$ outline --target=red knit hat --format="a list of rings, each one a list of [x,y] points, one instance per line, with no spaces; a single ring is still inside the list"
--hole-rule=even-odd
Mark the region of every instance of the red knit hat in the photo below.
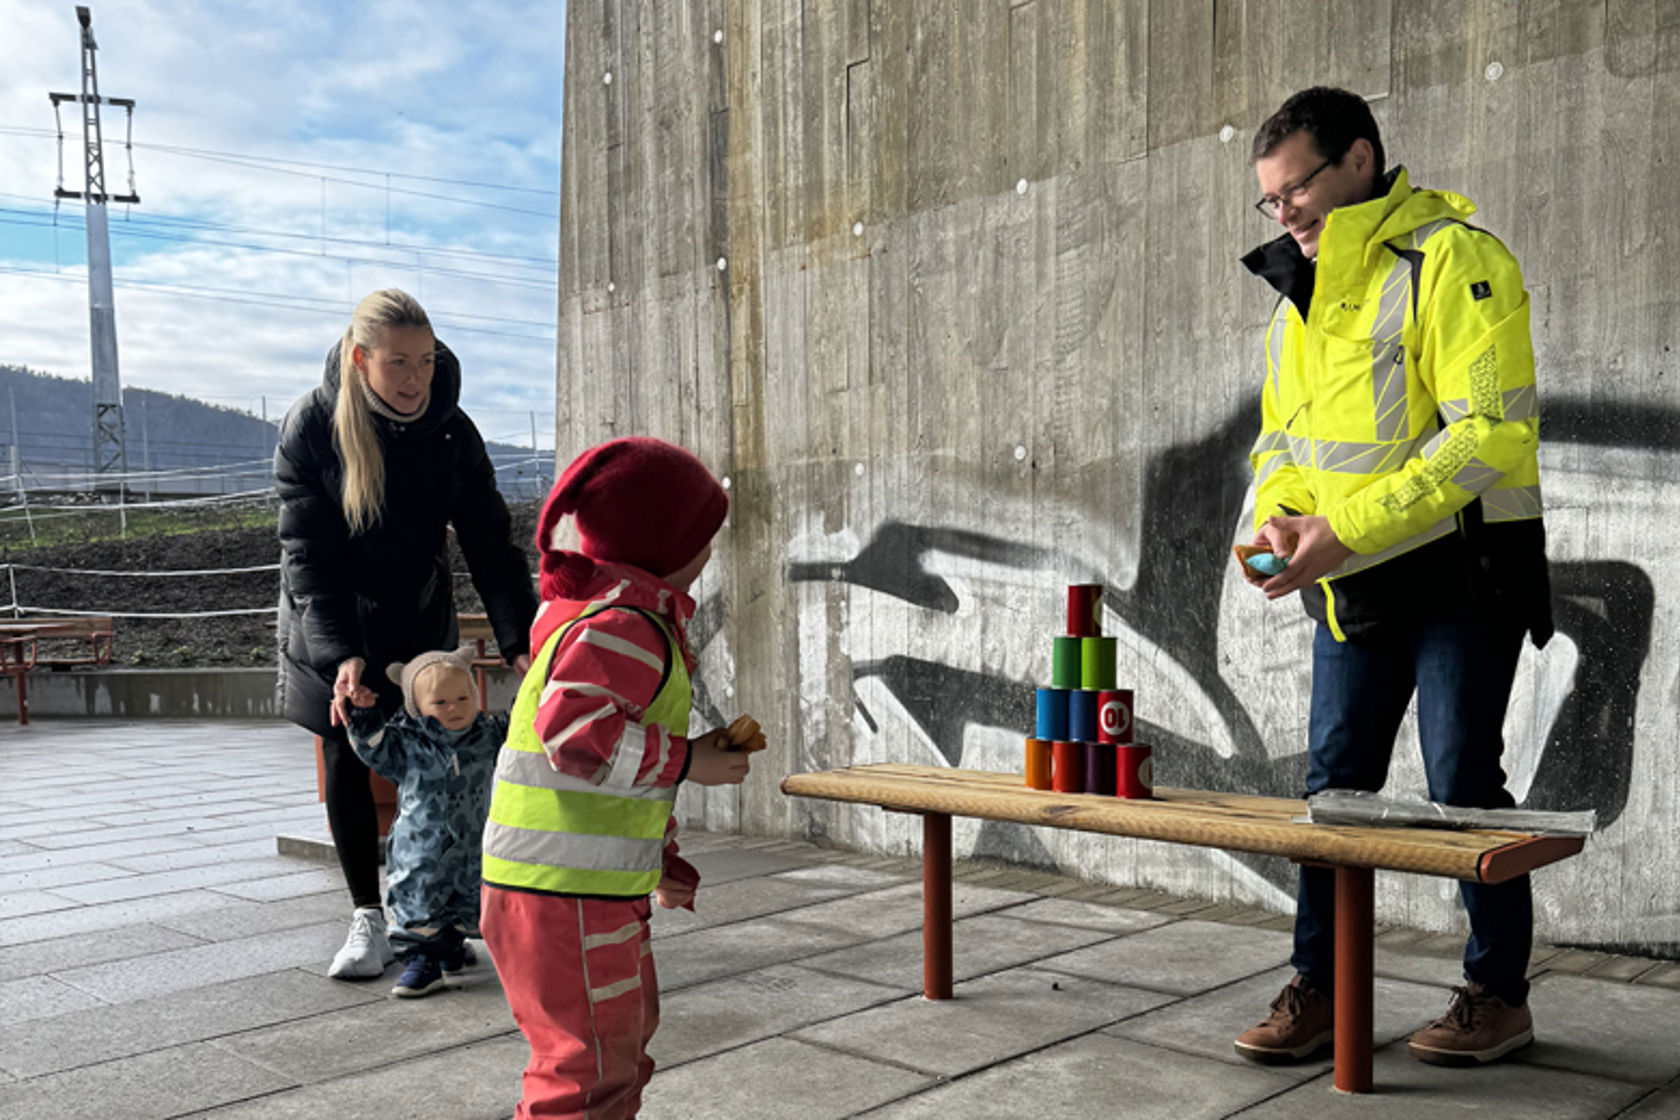
[[[572,515],[578,528],[580,552],[595,560],[633,565],[661,578],[675,572],[693,560],[717,532],[728,512],[728,496],[703,463],[687,450],[651,437],[631,436],[612,440],[582,453],[566,469],[551,492],[538,523],[536,543],[547,570],[549,555],[560,551],[554,533],[563,516]]]

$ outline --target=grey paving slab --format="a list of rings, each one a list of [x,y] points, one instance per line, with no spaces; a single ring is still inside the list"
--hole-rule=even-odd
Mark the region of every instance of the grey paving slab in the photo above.
[[[348,895],[341,889],[273,902],[253,902],[222,895],[226,904],[215,909],[158,918],[156,924],[203,941],[226,941],[274,931],[327,922],[336,922],[347,932],[352,910]]]
[[[174,870],[150,873],[138,873],[124,878],[56,888],[55,892],[76,902],[89,903],[111,902],[257,879],[267,876],[282,876],[315,869],[314,865],[302,860],[272,855],[261,859],[222,861]]]
[[[262,824],[242,825],[235,827],[219,827],[201,831],[196,830],[187,834],[196,838],[197,842],[206,845],[220,845],[240,843],[255,840],[267,841],[272,852],[276,836],[285,832],[304,830],[318,831],[322,836],[328,833],[323,809],[320,819],[307,827],[302,822],[289,825]]]
[[[1173,917],[1162,913],[1058,898],[1042,898],[1001,911],[1002,916],[1096,930],[1119,934],[1136,932],[1168,923]]]
[[[44,848],[56,850],[112,844],[120,841],[170,837],[187,837],[192,830],[182,822],[172,821],[148,824],[106,828],[84,828],[73,831],[59,830],[50,835],[31,837],[30,842]]]
[[[981,1069],[1092,1031],[1167,1003],[1172,996],[1029,968],[1007,970],[954,986],[952,1000],[930,1001],[917,996],[798,1030],[793,1037],[851,1053],[910,1066],[933,1075],[951,1077]]]
[[[1680,1076],[1680,991],[1596,980],[1549,973],[1531,984],[1529,1003],[1535,1019],[1536,1042],[1515,1058],[1522,1063],[1595,1075],[1651,1086],[1663,1085]]]
[[[1041,961],[1042,967],[1150,989],[1192,994],[1276,967],[1289,958],[1292,938],[1279,932],[1184,919]]]
[[[103,931],[10,946],[0,947],[0,981],[8,980],[112,960],[124,959],[201,944],[201,939],[148,923],[142,923],[123,928],[119,937]]]
[[[129,808],[124,811],[94,814],[89,818],[102,825],[121,826],[206,817],[205,807],[201,804],[180,805],[172,800],[158,805],[139,808]],[[241,814],[272,809],[275,807],[258,801],[236,796],[225,803],[217,804],[213,816],[223,814]]]
[[[655,947],[654,954],[662,991],[669,991],[726,976],[745,973],[856,943],[860,939],[845,931],[769,918],[743,922],[677,935],[660,940]]]
[[[61,937],[98,930],[111,930],[164,917],[231,905],[234,899],[204,891],[192,891],[121,902],[84,906],[0,921],[0,946]]]
[[[223,884],[210,889],[248,901],[274,901],[314,895],[325,891],[344,889],[344,878],[337,869],[313,868],[284,875]]]
[[[529,1054],[522,1038],[513,1035],[411,1059],[326,1082],[259,1097],[203,1113],[204,1120],[391,1120],[397,1116],[459,1120],[499,1120],[511,1116],[520,1092],[520,1075]],[[362,1039],[363,1050],[376,1050],[378,1040]]]
[[[702,887],[790,870],[821,862],[814,848],[804,853],[768,852],[745,850],[718,849],[694,852],[690,861],[702,874]]]
[[[69,1013],[84,1008],[101,1005],[103,1001],[67,985],[49,976],[39,975],[0,982],[0,1007],[5,1009],[6,1024],[29,1022]]]
[[[1109,935],[1093,930],[1018,920],[987,914],[954,922],[952,960],[954,980],[964,980],[1061,955],[1072,949],[1105,939]],[[921,990],[923,983],[922,936],[917,932],[874,941],[853,948],[813,957],[803,962],[809,967],[845,974],[913,991]]]
[[[806,1120],[839,1120],[931,1084],[925,1076],[903,1068],[778,1037],[655,1074],[644,1095],[640,1120]]]
[[[1506,1062],[1468,1070],[1428,1065],[1407,1056],[1403,1045],[1396,1044],[1377,1050],[1373,1068],[1374,1092],[1366,1096],[1335,1092],[1328,1074],[1281,1094],[1242,1114],[1242,1120],[1295,1119],[1304,1116],[1334,1120],[1354,1118],[1361,1120],[1399,1120],[1507,1117],[1528,1120],[1608,1120],[1648,1091],[1643,1087],[1613,1080]]]
[[[660,937],[779,913],[828,899],[856,894],[896,882],[891,876],[841,865],[821,865],[792,872],[711,884],[703,881],[695,902],[695,911],[655,909],[652,925],[654,936]]]
[[[186,836],[164,838],[146,838],[60,850],[32,847],[24,851],[0,857],[0,872],[6,873],[95,862],[110,862],[127,856],[146,856],[175,851],[190,850],[203,850],[201,845]]]
[[[128,1003],[68,1013],[32,1023],[0,1026],[0,1067],[24,1079],[296,1020],[320,1031],[326,1013],[386,999],[385,989],[332,981],[296,970],[286,970]]]
[[[149,873],[173,870],[216,863],[265,858],[276,854],[275,845],[266,837],[233,843],[208,845],[190,841],[181,847],[149,855],[129,855],[111,858],[108,862],[133,872]]]
[[[1652,1093],[1637,1103],[1634,1107],[1618,1116],[1616,1120],[1680,1120],[1680,1085],[1674,1085]]]
[[[1286,966],[1185,998],[1173,1004],[1104,1029],[1107,1033],[1244,1067],[1249,1063],[1234,1052],[1234,1037],[1265,1019],[1271,1002],[1294,973]],[[1408,1036],[1442,1013],[1447,1005],[1447,993],[1442,989],[1378,977],[1373,990],[1373,1038],[1379,1045]],[[1318,1061],[1276,1068],[1275,1072],[1298,1079],[1315,1077],[1332,1068],[1328,1051]]]
[[[886,937],[922,927],[923,909],[920,883],[911,883],[785,912],[781,917],[792,922],[844,929],[864,939]],[[958,919],[1006,909],[1034,897],[1023,893],[957,882],[953,884],[952,913]]]
[[[71,908],[77,905],[77,900],[59,893],[35,890],[0,895],[0,920],[44,913]]]
[[[280,1089],[295,1083],[291,1078],[242,1060],[202,1042],[0,1086],[0,1115],[35,1120],[87,1120],[90,1114],[132,1120],[158,1120]]]
[[[119,866],[93,862],[0,873],[0,894],[40,890],[52,890],[60,887],[128,876],[134,872]]]
[[[662,997],[660,1026],[649,1049],[659,1066],[673,1065],[788,1032],[810,1024],[903,998],[900,990],[787,965],[782,965],[690,987]]]
[[[0,860],[8,857],[38,852],[40,850],[22,842],[6,840],[0,840]]]
[[[1006,1062],[863,1115],[892,1120],[962,1117],[1067,1117],[1122,1116],[1129,1120],[1201,1120],[1229,1116],[1245,1106],[1261,1101],[1297,1083],[1260,1068],[1233,1068],[1214,1061],[1094,1033]]]
[[[55,975],[62,981],[111,1003],[131,1002],[152,996],[315,963],[324,968],[343,941],[345,930],[341,923],[331,922],[154,954],[148,957],[66,970]]]
[[[374,1066],[398,1062],[517,1032],[517,1028],[492,969],[482,965],[451,981],[446,989],[419,1000],[402,1000],[389,996],[390,980],[353,984],[310,977],[312,986],[338,988],[362,997],[355,1004],[337,1009],[334,1013],[226,1034],[216,1040],[217,1047],[264,1066],[288,1071],[307,1084],[356,1074]]]

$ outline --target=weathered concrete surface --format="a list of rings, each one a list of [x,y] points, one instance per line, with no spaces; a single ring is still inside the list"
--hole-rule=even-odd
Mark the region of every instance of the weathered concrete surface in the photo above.
[[[347,923],[348,899],[335,869],[274,855],[276,831],[325,831],[308,748],[281,722],[59,720],[0,730],[0,1112],[5,1118],[170,1117],[501,1120],[512,1114],[527,1053],[487,954],[442,993],[418,1002],[389,996],[396,970],[369,984],[334,982],[323,975]],[[657,911],[653,922],[663,1010],[643,1120],[872,1116],[1246,1116],[1253,1106],[1292,1116],[1354,1109],[1330,1090],[1328,1061],[1271,1071],[1238,1060],[1229,1040],[1259,1017],[1287,975],[1285,921],[1256,908],[1222,906],[989,864],[956,865],[956,999],[926,1002],[914,964],[920,909],[917,862],[780,840],[685,831],[682,845],[704,876],[696,913]],[[1378,938],[1384,970],[1427,974],[1376,982],[1377,1096],[1356,1102],[1360,1114],[1564,1117],[1671,1116],[1680,1088],[1680,965],[1539,948],[1533,999],[1540,1041],[1509,1068],[1469,1072],[1420,1066],[1394,1043],[1443,1010],[1457,972],[1444,965],[1460,951],[1416,930],[1392,930]]]
[[[698,592],[702,714],[755,713],[773,739],[745,790],[683,795],[686,821],[902,854],[917,843],[913,819],[782,798],[775,783],[785,771],[888,759],[1015,770],[1034,685],[1045,682],[1067,581],[1106,584],[1105,631],[1121,637],[1121,668],[1164,783],[1289,794],[1303,781],[1309,626],[1293,604],[1268,606],[1237,579],[1226,548],[1247,535],[1247,451],[1257,430],[1261,332],[1274,296],[1237,266],[1238,254],[1276,232],[1250,208],[1257,189],[1246,159],[1254,127],[1295,88],[1341,83],[1370,98],[1392,154],[1419,184],[1464,192],[1525,266],[1544,406],[1542,464],[1560,635],[1542,652],[1526,650],[1507,727],[1507,769],[1518,800],[1535,808],[1598,808],[1603,829],[1581,857],[1537,876],[1539,934],[1550,939],[1680,953],[1680,758],[1673,750],[1680,654],[1680,260],[1670,232],[1680,225],[1680,8],[1666,0],[1464,4],[1448,0],[922,0],[609,0],[568,10],[557,422],[562,459],[610,435],[648,431],[692,446],[732,486],[733,513]],[[1280,861],[967,824],[957,849],[1220,900],[1289,907],[1293,870]],[[1449,884],[1385,875],[1377,884],[1380,918],[1435,930],[1457,929],[1463,915]],[[1393,790],[1422,791],[1421,767],[1409,721],[1390,776]]]

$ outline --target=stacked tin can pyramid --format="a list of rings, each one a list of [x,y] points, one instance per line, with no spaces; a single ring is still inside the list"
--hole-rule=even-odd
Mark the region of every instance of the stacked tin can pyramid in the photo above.
[[[1152,796],[1152,747],[1133,742],[1134,692],[1116,687],[1117,639],[1101,636],[1101,584],[1081,584],[1068,586],[1067,634],[1053,639],[1051,684],[1037,689],[1035,736],[1026,740],[1026,784],[1031,788],[1147,799]]]

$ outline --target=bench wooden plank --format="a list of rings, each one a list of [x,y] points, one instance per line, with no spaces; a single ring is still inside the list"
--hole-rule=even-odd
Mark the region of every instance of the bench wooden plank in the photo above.
[[[1583,842],[1580,837],[1544,837],[1506,831],[1304,825],[1292,820],[1306,813],[1305,801],[1157,787],[1157,799],[1146,801],[1028,789],[1019,775],[899,764],[876,764],[823,772],[789,775],[781,785],[787,794],[870,804],[903,811],[940,813],[1283,856],[1300,861],[1436,875],[1474,881],[1498,882],[1579,851]]]

